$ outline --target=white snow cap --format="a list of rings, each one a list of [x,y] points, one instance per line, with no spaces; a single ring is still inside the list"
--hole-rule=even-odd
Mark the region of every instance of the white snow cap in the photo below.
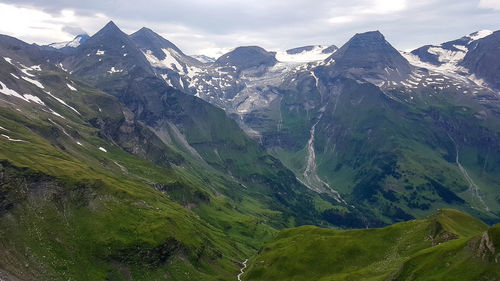
[[[467,36],[473,40],[478,40],[482,38],[486,37],[492,34],[493,32],[490,30],[481,30],[476,32],[469,34],[471,35]]]
[[[281,62],[294,62],[299,63],[299,62],[303,63],[307,62],[320,61],[325,59],[330,56],[334,52],[328,53],[323,53],[323,51],[330,46],[317,45],[310,50],[303,50],[302,52],[293,54],[289,54],[285,51],[276,51],[276,59]]]

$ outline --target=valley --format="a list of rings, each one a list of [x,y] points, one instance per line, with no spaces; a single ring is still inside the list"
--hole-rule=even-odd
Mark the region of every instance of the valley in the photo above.
[[[500,32],[480,31],[438,46],[428,45],[409,52],[397,51],[379,31],[357,33],[343,45],[312,45],[275,52],[256,46],[240,46],[214,60],[206,56],[192,57],[148,27],[127,35],[112,20],[92,36],[78,35],[74,40],[40,46],[0,34],[0,280],[458,280],[498,280],[500,203],[500,106],[498,76]]]

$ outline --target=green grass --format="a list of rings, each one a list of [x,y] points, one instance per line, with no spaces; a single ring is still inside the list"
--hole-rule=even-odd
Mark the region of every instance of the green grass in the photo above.
[[[206,111],[189,127],[184,127],[183,133],[212,166],[199,163],[176,141],[164,143],[142,125],[126,120],[130,114],[115,98],[77,81],[78,94],[67,89],[65,74],[43,71],[39,78],[48,90],[79,110],[81,116],[51,100],[46,103],[68,118],[62,119],[28,104],[22,104],[20,112],[9,108],[0,108],[0,124],[9,136],[26,142],[12,142],[2,138],[0,142],[0,157],[3,173],[10,175],[10,180],[1,186],[0,242],[2,251],[0,268],[22,278],[57,280],[121,280],[133,276],[135,280],[161,280],[167,276],[177,279],[185,279],[188,275],[197,280],[233,280],[238,271],[239,262],[254,254],[264,241],[271,240],[280,228],[294,226],[299,222],[314,222],[310,215],[316,213],[309,201],[312,197],[280,163],[247,137],[221,110],[216,110],[203,103],[201,108]],[[37,87],[23,82],[19,86],[45,96]],[[213,147],[219,148],[220,162],[211,162]],[[187,106],[197,106],[186,96],[178,99]],[[104,147],[108,152],[100,151],[98,147]],[[281,202],[275,198],[279,194]]]
[[[484,261],[475,257],[473,251],[478,249],[471,246],[471,241],[478,239],[488,228],[485,224],[469,216],[454,210],[440,210],[437,214],[421,219],[396,224],[384,228],[352,230],[338,230],[324,229],[312,226],[305,226],[281,231],[274,241],[264,245],[256,256],[251,259],[243,280],[394,280],[444,280],[470,280],[487,276],[491,278],[499,273],[498,264],[491,260]],[[444,274],[440,266],[448,262],[452,264]],[[490,235],[497,244],[498,234]],[[474,266],[474,270],[463,275],[461,274]],[[463,270],[460,265],[470,262]],[[448,279],[439,279],[446,275]],[[499,255],[498,251],[491,255]],[[434,270],[428,270],[430,266]]]

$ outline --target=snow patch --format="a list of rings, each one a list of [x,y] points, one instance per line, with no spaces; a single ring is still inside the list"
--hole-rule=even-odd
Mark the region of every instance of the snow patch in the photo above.
[[[467,50],[469,49],[465,46],[461,45],[453,45],[454,48],[455,46],[455,48],[465,52],[469,51]]]
[[[25,140],[17,139],[12,139],[10,136],[3,134],[0,135],[10,141],[15,142],[26,142]]]
[[[27,77],[21,76],[22,80],[23,78],[24,80],[29,82],[42,89],[44,89],[44,86],[38,81]]]
[[[174,50],[170,48],[167,49],[165,48],[160,49],[164,52],[165,56],[164,60],[160,60],[155,56],[154,56],[151,50],[147,50],[143,53],[152,66],[166,69],[170,69],[178,72],[185,75],[184,70],[184,69],[177,59],[181,56]]]
[[[11,89],[8,88],[5,84],[0,81],[0,87],[1,85],[0,93],[5,94],[3,95],[11,96],[22,99],[23,100],[29,102],[24,96]]]
[[[113,67],[110,67],[112,68],[108,71],[106,71],[110,74],[123,72],[123,69],[115,69],[114,65]]]
[[[79,36],[77,37],[73,40],[69,42],[66,46],[75,48],[79,46],[81,43],[81,39],[83,38]]]
[[[3,57],[5,61],[7,61],[9,64],[14,65],[12,62],[12,59],[7,57]]]
[[[17,79],[21,79],[19,77],[12,73],[10,73],[11,75],[12,76]]]
[[[47,94],[62,104],[66,106],[78,114],[81,115],[77,110],[69,105],[63,100],[53,95],[49,92],[47,91],[43,91]]]
[[[289,54],[285,51],[276,51],[276,59],[281,62],[286,62],[303,63],[316,61],[320,61],[324,60],[329,57],[333,53],[323,53],[321,52],[329,46],[314,46],[312,50],[305,50],[299,53],[293,54]]]
[[[443,63],[448,63],[455,64],[455,65],[464,58],[466,53],[463,51],[454,51],[448,50],[438,47],[430,47],[427,51],[431,54],[433,54],[438,56],[438,60]]]
[[[468,37],[472,39],[473,41],[481,39],[490,35],[493,33],[491,30],[482,30],[475,32],[469,35]]]
[[[108,152],[107,151],[105,148],[101,147],[99,147],[99,151],[100,150],[104,152]]]
[[[72,91],[77,91],[77,89],[71,85],[67,83],[66,82],[67,87]]]
[[[30,102],[31,102],[31,101],[39,104],[45,106],[44,102],[41,99],[36,96],[28,94],[25,94],[23,95],[26,100]]]
[[[60,68],[64,71],[66,72],[69,70],[65,69],[65,68],[63,64],[61,63],[59,63],[58,66]]]
[[[98,49],[95,54],[99,56],[101,56],[105,54],[105,51],[101,50]]]

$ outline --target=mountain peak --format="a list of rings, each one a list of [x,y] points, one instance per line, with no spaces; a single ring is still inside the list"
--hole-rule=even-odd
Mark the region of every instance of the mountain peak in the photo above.
[[[168,41],[160,35],[149,28],[145,27],[143,27],[129,36],[132,38],[140,38],[152,40],[164,40]]]
[[[130,40],[128,37],[128,35],[121,31],[117,25],[112,21],[110,21],[102,28],[85,42],[83,45],[88,47],[96,45],[103,46],[119,46],[126,45]]]
[[[335,61],[335,65],[337,68],[345,70],[350,69],[363,69],[367,72],[384,73],[386,68],[396,71],[398,75],[408,73],[410,72],[410,65],[406,59],[388,42],[380,31],[369,31],[371,32],[360,33],[356,34],[336,52],[329,57],[326,61]]]
[[[141,28],[133,34],[142,33],[148,33],[157,34],[154,31],[149,28],[145,27],[143,27]]]
[[[262,48],[257,46],[241,46],[228,53],[225,54],[216,60],[215,64],[218,66],[234,66],[240,69],[245,69],[253,67],[257,67],[263,65],[267,66],[271,66],[275,65],[277,61],[275,57],[276,53],[274,52],[269,52]]]
[[[111,20],[102,28],[105,29],[117,29],[119,30],[118,26]]]
[[[357,33],[353,36],[353,40],[354,38],[358,39],[362,39],[381,40],[385,40],[385,38],[383,34],[378,30],[374,30],[376,31],[370,31],[361,33]]]
[[[184,55],[182,51],[174,44],[152,30],[146,27],[143,27],[129,36],[136,43],[139,48],[146,50],[151,50],[156,57],[162,60],[165,56],[164,52],[160,49],[166,48],[165,49],[169,48],[174,50],[180,54]]]
[[[96,33],[93,37],[97,36],[101,34],[107,34],[105,35],[114,34],[121,34],[125,35],[120,29],[113,21],[109,21],[105,26]]]

